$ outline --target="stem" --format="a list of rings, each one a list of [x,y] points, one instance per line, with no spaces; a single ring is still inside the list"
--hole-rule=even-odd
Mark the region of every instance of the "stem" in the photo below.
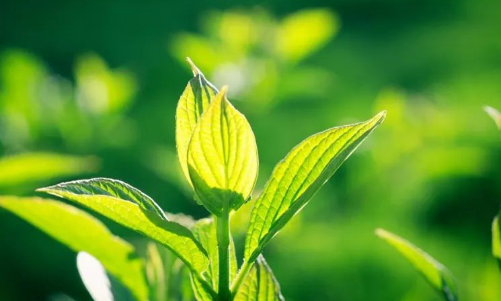
[[[225,210],[221,217],[216,217],[217,231],[218,250],[219,260],[219,284],[218,293],[220,301],[231,301],[230,282],[230,275],[229,252],[230,239],[229,218],[229,210]]]
[[[231,301],[235,297],[238,291],[238,290],[243,283],[247,275],[252,267],[254,262],[250,260],[246,260],[243,264],[236,277],[231,287]]]

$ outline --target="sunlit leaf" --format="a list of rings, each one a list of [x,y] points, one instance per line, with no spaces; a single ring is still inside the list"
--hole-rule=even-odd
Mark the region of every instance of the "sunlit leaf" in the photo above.
[[[155,212],[147,210],[128,198],[124,199],[122,195],[112,194],[108,191],[98,192],[87,187],[89,180],[62,183],[54,186],[44,188],[37,190],[44,192],[70,200],[87,207],[122,225],[138,232],[156,241],[169,249],[173,252],[191,269],[200,274],[205,270],[208,264],[208,259],[201,245],[195,240],[191,231],[183,226],[177,223],[164,220]]]
[[[338,29],[338,21],[336,16],[330,10],[324,9],[310,9],[297,12],[286,17],[283,21],[279,28],[278,41],[278,51],[284,58],[293,61],[300,60],[326,44],[334,35]]]
[[[279,284],[262,255],[260,255],[237,293],[234,300],[237,301],[283,301],[284,299],[281,293]]]
[[[492,235],[493,253],[494,257],[498,260],[499,265],[501,269],[501,225],[499,222],[499,215],[494,219],[492,227]]]
[[[485,106],[484,109],[494,121],[495,122],[497,127],[501,130],[501,114],[498,110],[494,108],[489,106]]]
[[[189,145],[188,158],[189,173],[195,190],[200,200],[210,212],[217,216],[228,210],[237,209],[249,198],[257,178],[258,164],[257,148],[254,135],[250,126],[245,117],[232,106],[225,97],[227,89],[223,88],[215,97],[195,128]]]
[[[5,209],[20,217],[71,249],[75,251],[84,251],[99,259],[108,271],[112,274],[128,288],[138,300],[144,301],[148,300],[148,291],[143,269],[143,263],[135,254],[132,246],[114,235],[98,220],[87,213],[72,206],[53,200],[34,198],[0,197],[0,207]]]
[[[450,301],[457,301],[458,299],[457,294],[451,273],[444,266],[429,255],[409,242],[398,236],[382,229],[377,229],[375,233],[393,247],[413,265],[435,289],[439,291],[445,300]]]
[[[333,128],[314,135],[306,139],[294,148],[275,168],[261,195],[257,200],[251,214],[251,220],[246,238],[245,251],[245,259],[253,261],[261,251],[268,241],[297,213],[305,206],[310,199],[372,131],[378,125],[384,120],[386,112],[382,112],[365,122]]]
[[[91,295],[94,301],[135,301],[135,300],[128,290],[124,287],[110,275],[109,276],[101,262],[91,255],[85,252],[79,252],[77,256],[77,267],[81,278],[90,295]]]
[[[48,180],[60,177],[64,177],[94,171],[97,166],[97,162],[95,158],[89,157],[80,157],[48,153],[25,153],[1,158],[0,161],[0,187],[12,186],[30,182]]]
[[[147,244],[146,270],[146,274],[148,281],[150,289],[150,297],[151,301],[167,301],[167,288],[166,269],[159,251],[157,245],[152,242]]]
[[[202,115],[207,109],[211,100],[217,94],[217,89],[209,82],[195,65],[188,58],[188,62],[191,64],[194,75],[194,78],[189,81],[184,91],[179,100],[176,112],[176,143],[180,164],[183,172],[186,176],[187,180],[191,182],[188,170],[188,166],[187,159],[189,142],[196,125],[199,121]]]

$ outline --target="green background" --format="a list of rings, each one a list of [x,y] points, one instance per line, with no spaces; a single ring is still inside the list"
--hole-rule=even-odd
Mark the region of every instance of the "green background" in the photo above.
[[[208,215],[203,207],[197,205],[182,178],[175,155],[174,116],[177,100],[192,74],[183,59],[189,55],[215,85],[229,84],[230,99],[247,117],[254,130],[259,148],[260,168],[257,193],[262,188],[275,164],[295,145],[309,135],[333,126],[365,120],[384,108],[389,112],[386,120],[264,252],[288,300],[333,300],[337,301],[386,300],[439,300],[439,296],[392,250],[372,233],[379,226],[410,239],[446,265],[455,274],[462,300],[501,300],[501,279],[490,250],[490,225],[501,201],[501,142],[494,124],[482,110],[483,104],[501,108],[501,4],[491,1],[367,1],[215,1],[4,1],[0,2],[0,156],[0,194],[35,195],[34,188],[67,180],[100,176],[122,179],[152,196],[166,211],[201,217]],[[13,215],[0,210],[0,301],[44,300],[60,291],[79,300],[91,300],[79,280],[75,265],[75,254]],[[113,232],[139,243],[139,237],[105,220]],[[245,225],[245,212],[234,221],[234,233],[240,238]],[[52,154],[68,155],[62,159]]]

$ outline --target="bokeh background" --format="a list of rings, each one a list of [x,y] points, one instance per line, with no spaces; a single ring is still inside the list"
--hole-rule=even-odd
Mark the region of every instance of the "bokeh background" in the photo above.
[[[501,301],[501,277],[490,254],[490,224],[501,202],[501,141],[497,129],[481,108],[486,104],[501,108],[501,3],[485,0],[404,1],[384,0],[344,0],[246,1],[0,1],[0,193],[33,196],[35,188],[65,180],[101,176],[121,179],[148,193],[168,211],[203,217],[207,212],[195,203],[180,173],[174,147],[174,114],[177,100],[192,74],[184,60],[189,55],[215,85],[229,84],[231,101],[247,116],[256,134],[261,164],[258,188],[263,186],[275,164],[295,145],[308,135],[333,126],[364,120],[383,109],[389,110],[387,119],[346,163],[283,232],[264,251],[287,300],[380,301],[431,301],[440,299],[404,260],[372,233],[379,226],[406,237],[442,261],[456,276],[462,300]],[[59,291],[79,300],[90,300],[75,269],[75,254],[15,216],[0,210],[0,301],[43,301]],[[105,220],[113,232],[137,243],[139,237]],[[234,234],[240,237],[246,226],[245,213],[234,220]]]

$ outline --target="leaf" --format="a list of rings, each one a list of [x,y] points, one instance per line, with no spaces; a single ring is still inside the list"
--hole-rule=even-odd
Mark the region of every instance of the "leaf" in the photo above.
[[[272,237],[297,213],[301,210],[319,189],[335,172],[340,166],[373,130],[377,126],[384,120],[386,112],[382,112],[368,121],[340,127],[335,127],[307,138],[294,148],[275,168],[261,195],[257,200],[251,214],[251,219],[246,238],[245,251],[245,260],[253,261]]]
[[[497,259],[500,269],[501,267],[501,225],[499,222],[499,214],[494,220],[492,226],[492,235],[493,253],[494,257]]]
[[[98,163],[96,159],[91,157],[80,157],[49,153],[25,153],[4,157],[0,159],[0,187],[13,186],[23,184],[27,182],[33,182],[46,180],[94,171],[97,167]]]
[[[108,190],[101,191],[90,189],[88,185],[96,180],[84,180],[62,183],[54,186],[38,189],[38,191],[44,192],[73,201],[86,207],[128,228],[138,232],[156,241],[176,254],[190,269],[195,271],[200,275],[207,267],[208,263],[208,259],[201,245],[194,239],[193,234],[190,230],[177,223],[168,221],[162,218],[154,211],[142,209],[148,205],[141,206],[131,200],[129,195],[124,196],[119,193],[112,193]],[[127,197],[123,199],[118,196]]]
[[[202,113],[206,111],[212,98],[217,94],[217,90],[204,76],[188,57],[187,59],[191,66],[195,77],[189,81],[184,91],[179,100],[176,112],[176,143],[180,164],[186,179],[191,183],[190,175],[189,177],[187,158],[189,142],[196,125],[199,121],[202,115]]]
[[[153,301],[167,301],[167,284],[166,269],[159,251],[157,245],[152,242],[147,243],[146,270],[146,274],[148,281],[150,289],[150,299]]]
[[[228,210],[237,209],[248,199],[256,182],[258,169],[258,159],[257,148],[254,135],[250,126],[245,117],[232,106],[226,98],[227,87],[224,87],[213,99],[209,107],[196,126],[189,145],[188,154],[188,163],[189,173],[195,190],[200,200],[210,212],[217,216]]]
[[[501,130],[501,113],[496,109],[492,107],[488,106],[484,106],[484,109],[485,111],[494,121],[499,130]]]
[[[106,269],[128,288],[138,300],[144,301],[148,300],[148,291],[143,269],[143,262],[135,255],[133,247],[125,241],[115,236],[98,220],[89,214],[72,206],[53,200],[34,198],[0,197],[0,206],[23,219],[74,251],[84,251],[92,255],[102,262]]]
[[[108,275],[103,265],[93,256],[85,252],[79,252],[77,256],[77,267],[81,278],[87,290],[93,299],[95,301],[133,301],[135,300],[127,289],[120,285],[121,284],[110,275]]]
[[[279,284],[262,255],[260,255],[257,260],[252,269],[251,269],[244,282],[238,291],[235,297],[234,301],[283,301],[284,299],[281,293]]]
[[[286,17],[280,25],[277,37],[277,49],[280,55],[285,59],[292,61],[298,61],[306,57],[326,44],[337,32],[339,27],[337,18],[332,11],[325,9],[305,9],[297,12]]]
[[[451,273],[444,266],[429,255],[409,242],[398,236],[382,229],[377,229],[376,233],[380,238],[384,240],[393,247],[413,265],[435,289],[439,291],[446,301],[457,301],[458,299],[457,294]]]

